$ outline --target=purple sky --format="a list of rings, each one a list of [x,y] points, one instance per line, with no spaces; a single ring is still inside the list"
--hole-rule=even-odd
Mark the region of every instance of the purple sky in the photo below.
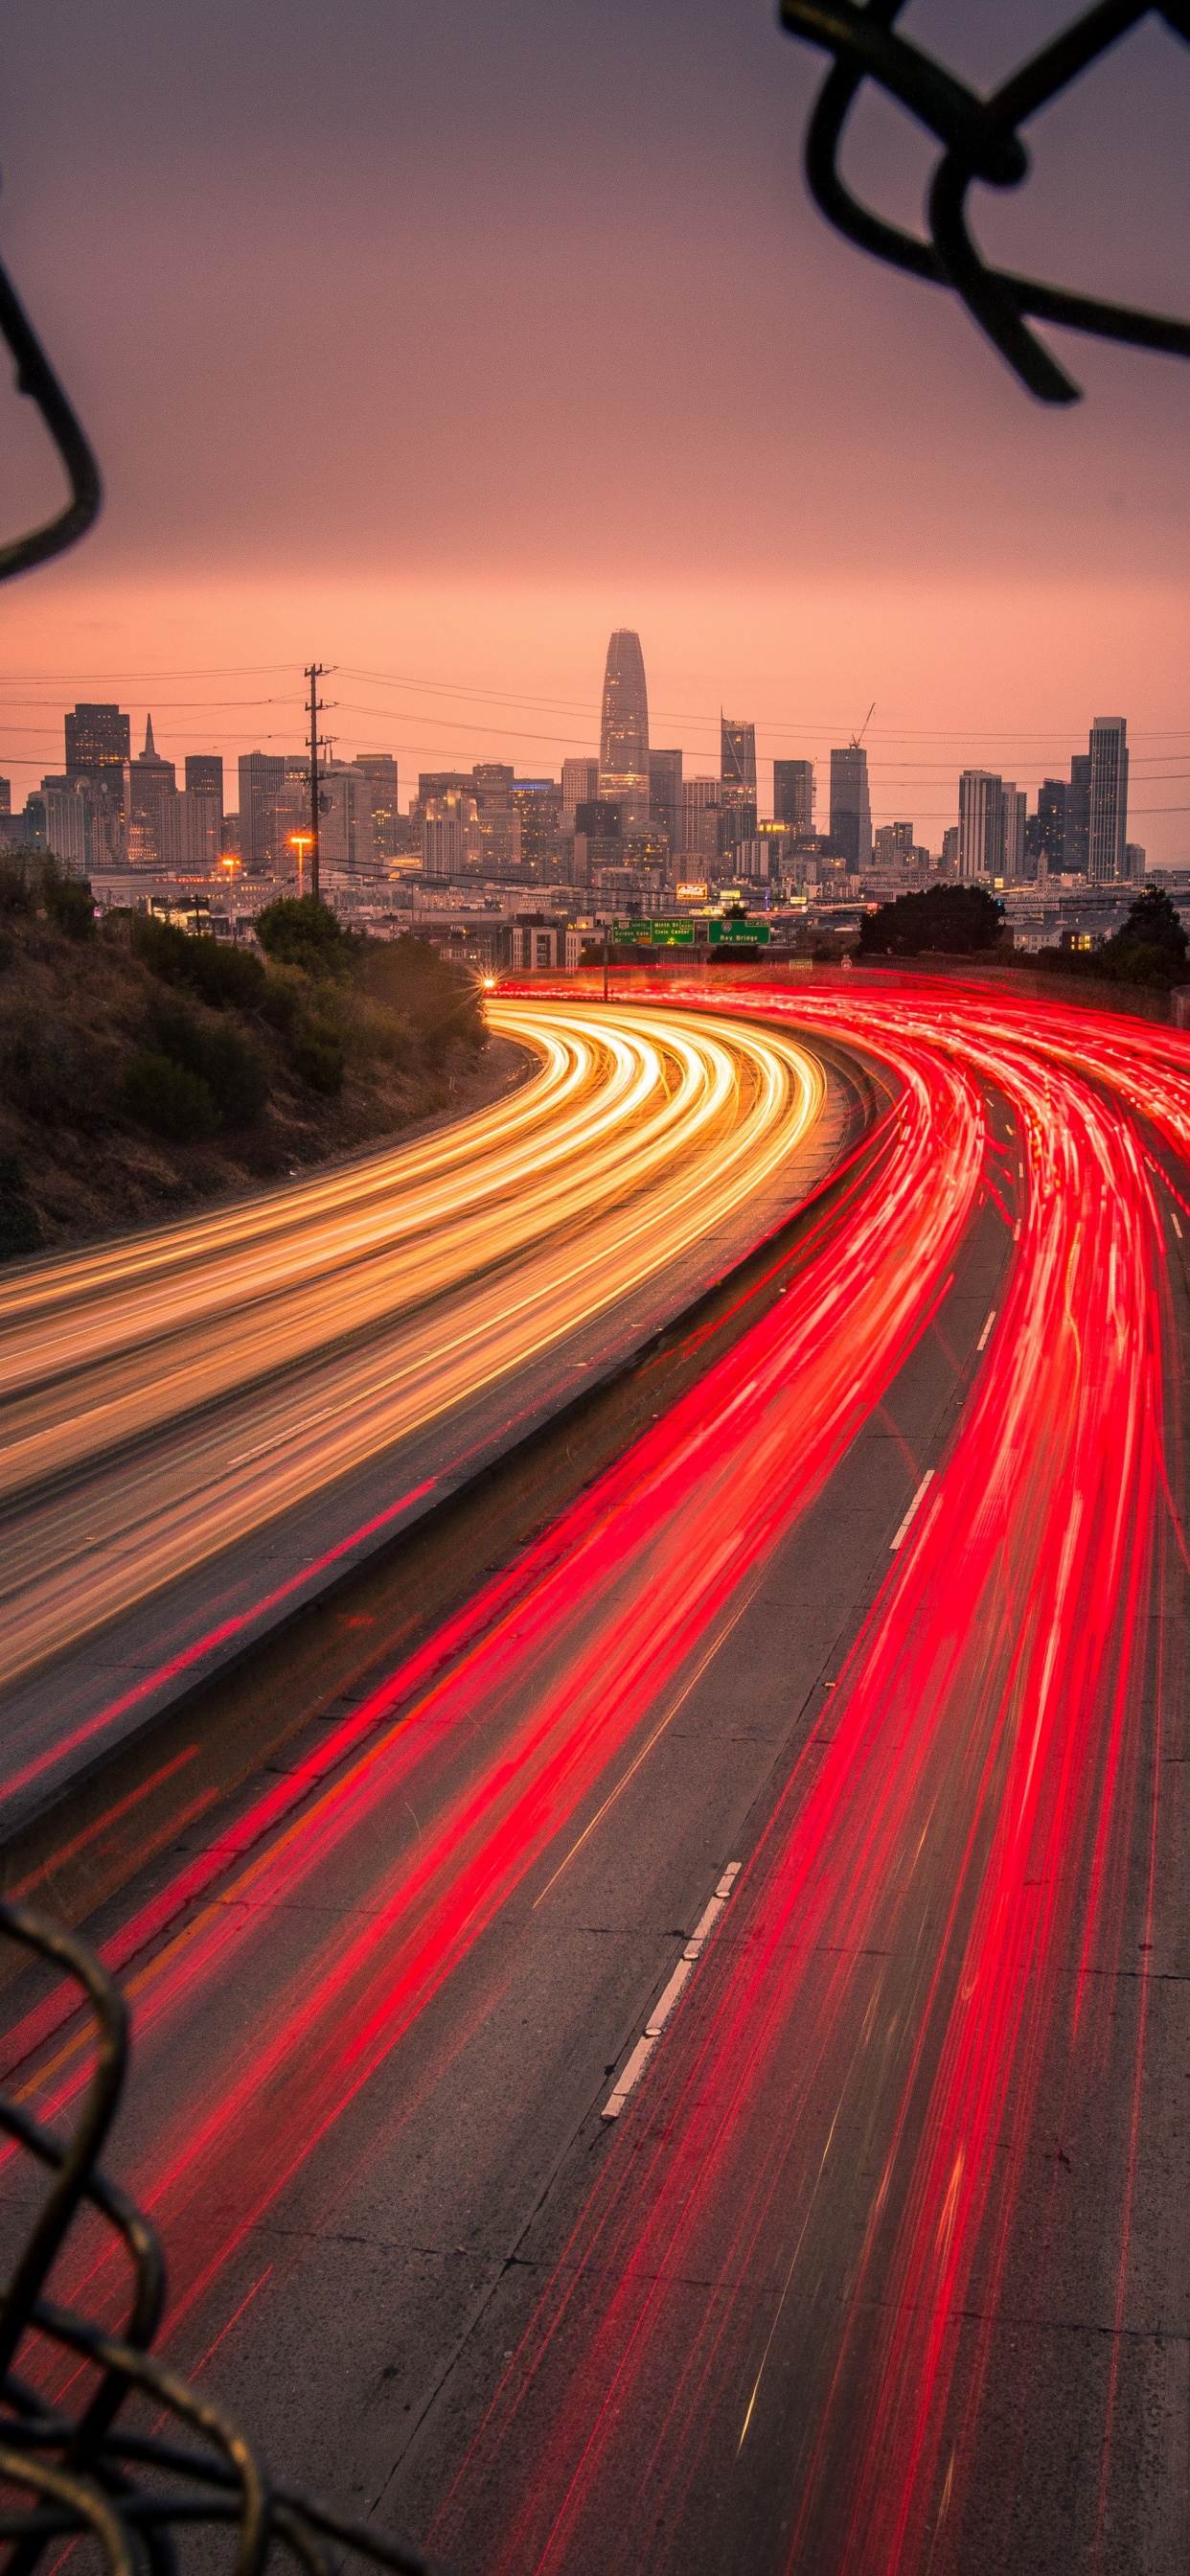
[[[527,773],[594,745],[603,654],[612,625],[637,625],[644,641],[656,741],[683,742],[690,771],[715,767],[718,708],[758,719],[761,751],[824,754],[878,702],[869,737],[876,816],[907,815],[936,847],[969,760],[1034,783],[1083,745],[1093,714],[1125,712],[1133,743],[1132,832],[1156,859],[1190,857],[1190,723],[1186,701],[1189,366],[1063,339],[1088,400],[1067,414],[1033,406],[949,298],[882,271],[836,239],[805,199],[799,148],[820,59],[782,36],[760,0],[338,0],[338,4],[13,0],[0,56],[0,245],[98,445],[109,493],[102,529],[71,561],[4,594],[1,762],[19,792],[61,758],[60,707],[77,695],[119,695],[168,753],[297,740],[301,662],[334,661],[340,749],[395,748],[407,780],[419,765],[504,755]],[[1177,311],[1190,295],[1189,53],[1153,21],[1030,130],[1036,174],[1017,196],[978,200],[991,251],[1064,280]],[[1016,0],[930,0],[903,23],[983,85],[1075,12]],[[905,118],[875,102],[857,115],[849,166],[870,196],[913,222],[929,160]],[[6,393],[4,521],[14,526],[52,503],[57,486],[25,407]]]

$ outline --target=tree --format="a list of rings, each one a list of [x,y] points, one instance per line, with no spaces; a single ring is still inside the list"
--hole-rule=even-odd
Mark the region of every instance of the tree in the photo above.
[[[864,916],[860,926],[859,956],[919,954],[925,952],[959,955],[985,952],[998,946],[1003,927],[1003,906],[981,886],[971,884],[959,886],[943,885],[904,895]]]
[[[1172,901],[1165,889],[1154,886],[1148,888],[1133,901],[1126,920],[1116,937],[1123,943],[1142,943],[1168,952],[1180,962],[1185,960],[1188,944],[1188,934]]]
[[[310,974],[342,976],[349,970],[349,951],[354,944],[333,913],[320,899],[310,895],[298,898],[283,898],[262,909],[255,921],[256,936],[268,956],[276,963],[300,967]]]

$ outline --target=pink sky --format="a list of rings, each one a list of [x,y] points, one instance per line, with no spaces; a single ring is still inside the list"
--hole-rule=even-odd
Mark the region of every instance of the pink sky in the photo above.
[[[0,96],[0,245],[98,445],[109,497],[102,528],[75,556],[0,598],[0,763],[18,795],[62,758],[61,710],[77,696],[117,696],[171,757],[200,749],[238,750],[297,746],[302,662],[332,662],[338,749],[392,748],[408,788],[419,768],[507,756],[527,775],[595,746],[602,657],[613,625],[637,626],[645,648],[654,741],[682,743],[690,773],[716,767],[718,711],[756,718],[762,766],[774,752],[824,758],[877,701],[868,742],[876,819],[908,817],[936,848],[969,762],[1027,785],[1068,765],[1095,714],[1126,714],[1132,743],[1131,833],[1156,861],[1190,860],[1190,708],[1186,705],[1189,367],[1062,341],[1088,400],[1068,414],[1031,405],[948,298],[882,271],[836,240],[806,201],[797,157],[819,63],[776,33],[767,2],[490,0],[344,0],[331,23],[306,0],[202,0],[168,25],[142,0],[83,14],[68,0],[18,0],[8,18]],[[1184,122],[1185,49],[1152,24],[1032,131],[1036,174],[1019,196],[978,206],[985,239],[1014,263],[1177,310],[1190,266]],[[1039,0],[918,0],[905,26],[984,82],[1071,14]],[[903,117],[864,106],[848,166],[881,204],[912,221],[927,163]],[[49,505],[56,487],[25,406],[6,394],[3,520],[14,527]]]

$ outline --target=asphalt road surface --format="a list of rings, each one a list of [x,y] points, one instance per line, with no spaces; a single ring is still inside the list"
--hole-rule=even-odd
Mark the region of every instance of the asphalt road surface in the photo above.
[[[460,2571],[637,2568],[1173,2571],[1187,2560],[1190,2349],[1186,2238],[1185,1494],[1181,1451],[1190,1050],[1171,1034],[890,981],[861,993],[753,1001],[874,1047],[901,1082],[877,1185],[841,1193],[789,1256],[781,1296],[711,1371],[367,1696],[343,1705],[88,1928],[121,1966],[138,2030],[134,2082],[107,2162],[163,2227],[172,2272],[170,2355],[257,2432],[275,2469],[419,2540]],[[6,2066],[38,2106],[66,2113],[86,2067],[80,2031],[36,1973],[9,1992]],[[61,2286],[114,2313],[116,2280],[79,2245]],[[7,2224],[29,2198],[9,2163]]]

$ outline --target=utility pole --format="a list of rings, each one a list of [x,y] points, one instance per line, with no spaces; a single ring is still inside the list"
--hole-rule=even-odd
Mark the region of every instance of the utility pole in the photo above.
[[[317,682],[324,674],[325,666],[313,665],[306,667],[304,675],[310,682],[310,782],[311,804],[311,890],[314,901],[320,900],[319,865],[319,796],[318,761],[319,743],[317,721],[323,703],[317,699]]]

